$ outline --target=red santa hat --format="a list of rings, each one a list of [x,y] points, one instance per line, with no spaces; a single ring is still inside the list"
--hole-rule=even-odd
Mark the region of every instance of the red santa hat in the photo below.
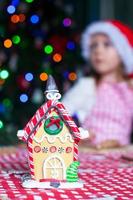
[[[103,33],[107,35],[111,40],[118,52],[124,64],[125,68],[125,72],[128,74],[133,73],[133,32],[130,28],[119,21],[115,20],[111,20],[113,21],[101,21],[93,23],[90,25],[88,25],[82,35],[81,42],[82,54],[85,59],[88,60],[89,58],[90,49],[89,48],[90,38],[92,34],[99,33]]]

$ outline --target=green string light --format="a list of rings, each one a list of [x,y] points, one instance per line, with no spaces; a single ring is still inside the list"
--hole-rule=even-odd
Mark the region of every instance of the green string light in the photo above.
[[[31,3],[35,0],[24,0],[28,3]]]
[[[4,126],[3,122],[0,120],[0,128],[1,130]]]
[[[19,44],[21,40],[20,36],[16,35],[12,37],[12,42],[15,44]]]
[[[46,45],[44,48],[44,52],[47,54],[51,54],[53,51],[53,47],[50,45]]]
[[[5,79],[7,79],[9,75],[9,72],[6,70],[2,70],[0,73],[0,78]]]
[[[7,99],[7,98],[3,100],[3,103],[5,107],[11,107],[12,105],[11,101],[9,100],[11,99]]]

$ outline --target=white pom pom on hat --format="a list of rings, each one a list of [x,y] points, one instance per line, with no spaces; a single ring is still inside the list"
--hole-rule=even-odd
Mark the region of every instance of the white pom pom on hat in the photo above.
[[[108,21],[101,21],[95,22],[87,26],[85,30],[82,35],[81,40],[81,44],[82,54],[85,59],[86,60],[88,61],[90,53],[89,45],[90,43],[90,38],[92,34],[99,33],[103,33],[107,35],[111,40],[118,52],[124,64],[125,68],[125,72],[128,74],[133,73],[133,30],[119,21],[115,20],[112,20]]]

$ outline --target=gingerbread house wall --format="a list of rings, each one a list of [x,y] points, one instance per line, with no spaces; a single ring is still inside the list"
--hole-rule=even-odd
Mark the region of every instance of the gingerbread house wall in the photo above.
[[[74,152],[74,142],[72,138],[72,136],[65,124],[64,123],[63,128],[61,132],[57,135],[51,137],[53,138],[57,136],[58,136],[53,143],[50,143],[48,140],[51,136],[45,132],[43,127],[44,125],[44,123],[42,123],[42,124],[35,135],[32,142],[33,154],[34,172],[35,178],[36,180],[45,179],[50,179],[54,177],[51,177],[51,170],[50,165],[53,165],[53,174],[54,172],[54,168],[58,166],[59,168],[57,177],[54,176],[55,179],[64,180],[66,179],[66,170],[69,165],[73,162]],[[52,147],[56,147],[56,151],[52,153],[52,151],[51,153]],[[66,142],[62,142],[63,138],[66,138],[66,134],[67,136],[68,134]],[[45,138],[39,143],[38,143],[41,137]],[[53,112],[49,115],[58,115],[54,112]],[[72,150],[71,152],[69,151]],[[53,163],[51,164],[48,163]]]

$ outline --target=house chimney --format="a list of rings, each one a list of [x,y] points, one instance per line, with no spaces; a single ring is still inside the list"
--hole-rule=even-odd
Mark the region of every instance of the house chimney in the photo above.
[[[49,99],[54,99],[52,100],[60,99],[61,98],[61,94],[60,94],[54,79],[52,75],[49,75],[46,86],[45,95],[46,93],[46,98]]]

